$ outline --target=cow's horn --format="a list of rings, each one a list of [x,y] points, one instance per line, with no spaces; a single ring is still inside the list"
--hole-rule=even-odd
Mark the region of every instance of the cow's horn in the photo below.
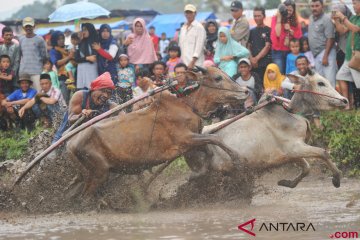
[[[208,72],[206,69],[199,66],[196,66],[196,69],[200,71],[201,72],[203,73],[201,74],[207,74]]]

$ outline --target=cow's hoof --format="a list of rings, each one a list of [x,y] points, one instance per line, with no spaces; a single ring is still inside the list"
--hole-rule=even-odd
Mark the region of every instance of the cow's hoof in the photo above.
[[[332,179],[332,182],[335,187],[338,188],[340,187],[340,177],[336,176],[335,175]]]
[[[287,180],[283,179],[283,180],[278,181],[278,185],[281,186],[292,188],[295,188],[296,187],[296,183],[295,185],[291,180]]]

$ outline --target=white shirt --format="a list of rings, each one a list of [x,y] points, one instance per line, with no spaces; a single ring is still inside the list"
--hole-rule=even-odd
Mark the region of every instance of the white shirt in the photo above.
[[[62,107],[66,107],[66,103],[60,90],[56,88],[52,87],[51,88],[48,92],[45,93],[50,97],[50,98],[55,99],[56,99],[58,104]],[[41,90],[42,93],[44,93],[44,92],[45,91]]]
[[[193,56],[197,58],[195,65],[202,66],[204,61],[204,49],[206,38],[206,32],[202,24],[195,20],[188,27],[188,23],[184,24],[180,31],[179,44],[181,51],[181,60],[187,65],[193,60]]]
[[[170,41],[166,39],[164,40],[160,40],[159,43],[159,48],[161,56],[164,58],[167,54],[165,51],[166,51],[166,49],[168,46],[170,42]]]

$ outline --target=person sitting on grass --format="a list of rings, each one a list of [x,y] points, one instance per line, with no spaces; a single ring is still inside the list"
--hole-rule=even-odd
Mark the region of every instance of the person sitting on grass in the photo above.
[[[36,89],[30,88],[32,84],[31,76],[27,74],[22,74],[18,81],[20,88],[11,93],[6,99],[2,100],[1,105],[5,107],[7,112],[12,120],[23,129],[27,128],[30,132],[34,127],[34,116],[32,111],[26,111],[23,116],[23,118],[19,118],[18,111],[20,108],[33,98],[34,98],[37,93]]]
[[[51,78],[50,75],[45,73],[46,74],[41,74],[40,79],[41,92],[39,93],[33,98],[24,105],[19,111],[19,116],[21,119],[24,115],[27,109],[32,109],[36,116],[36,117],[40,119],[42,123],[45,128],[49,128],[50,127],[56,113],[66,108],[66,104],[62,94],[60,90],[52,86]]]

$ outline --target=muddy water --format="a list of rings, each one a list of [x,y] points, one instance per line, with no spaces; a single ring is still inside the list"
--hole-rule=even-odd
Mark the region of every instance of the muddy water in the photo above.
[[[186,209],[166,211],[154,211],[146,213],[134,213],[130,214],[118,213],[98,213],[94,212],[79,214],[63,213],[35,216],[16,216],[9,214],[0,214],[0,239],[92,239],[96,240],[103,239],[185,239],[189,240],[196,239],[313,239],[330,239],[329,235],[338,231],[345,232],[356,231],[360,234],[360,181],[355,179],[343,179],[341,188],[337,189],[331,185],[331,178],[313,176],[306,178],[296,189],[288,189],[276,186],[277,178],[264,178],[260,181],[257,193],[250,205],[234,203],[225,203],[209,206],[205,206],[194,209]],[[261,223],[305,223],[307,227],[311,222],[316,230],[304,231],[265,231],[264,227],[260,232]],[[256,218],[254,230],[256,238],[237,229],[237,225]]]

